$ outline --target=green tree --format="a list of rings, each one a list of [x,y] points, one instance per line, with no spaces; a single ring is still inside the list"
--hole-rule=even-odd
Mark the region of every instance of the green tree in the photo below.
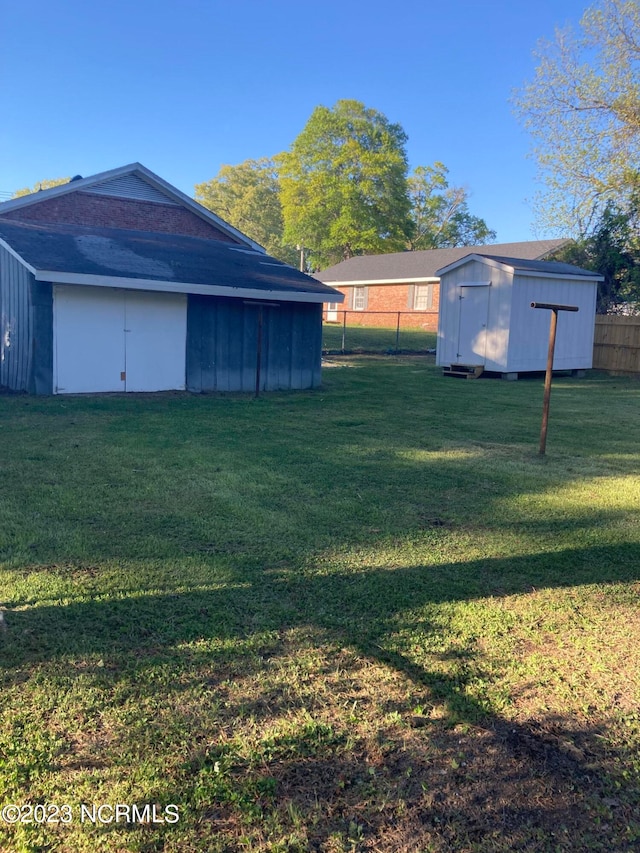
[[[599,284],[596,309],[599,314],[617,313],[622,310],[640,313],[640,242],[638,237],[640,225],[640,198],[634,195],[625,211],[608,202],[589,236],[570,244],[554,256],[554,260],[562,261],[598,272],[604,276],[604,281]]]
[[[278,174],[273,160],[266,158],[247,160],[237,165],[223,165],[214,179],[195,185],[195,199],[266,249],[269,254],[285,262],[296,264],[298,256],[295,247],[286,246],[283,241],[283,218],[279,192]]]
[[[284,219],[284,237],[289,244],[303,244],[311,253],[313,266],[326,266],[357,254],[386,252],[403,249],[412,230],[407,184],[406,134],[400,125],[392,123],[381,113],[353,100],[340,100],[331,108],[318,106],[288,152],[279,157],[280,195]]]
[[[68,177],[62,177],[64,178],[49,179],[45,179],[39,182],[33,188],[27,187],[14,191],[11,197],[14,198],[22,197],[40,191],[68,183],[71,179]]]
[[[546,190],[538,197],[537,212],[541,226],[558,228],[582,238],[595,226],[609,201],[625,207],[639,183],[640,127],[640,6],[636,0],[602,0],[601,4],[586,10],[577,33],[571,28],[557,29],[553,41],[540,41],[536,54],[538,63],[534,77],[515,97],[515,109],[534,140],[534,153]]]
[[[432,166],[418,166],[408,180],[408,188],[414,229],[408,244],[409,249],[418,250],[483,244],[495,240],[497,234],[488,227],[484,220],[471,214],[468,209],[468,192],[462,187],[450,187],[447,178],[448,170],[443,163],[437,162]]]

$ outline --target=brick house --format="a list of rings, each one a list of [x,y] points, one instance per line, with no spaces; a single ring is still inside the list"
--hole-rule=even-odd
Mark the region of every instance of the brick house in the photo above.
[[[348,325],[376,326],[395,325],[397,313],[402,311],[402,326],[437,331],[440,290],[437,270],[456,262],[470,253],[480,252],[484,255],[516,257],[531,260],[546,260],[569,241],[562,239],[495,244],[479,247],[463,247],[354,257],[315,274],[316,279],[335,288],[344,295],[344,304],[329,303],[324,310],[324,319],[331,322],[342,320],[344,310],[349,312]]]

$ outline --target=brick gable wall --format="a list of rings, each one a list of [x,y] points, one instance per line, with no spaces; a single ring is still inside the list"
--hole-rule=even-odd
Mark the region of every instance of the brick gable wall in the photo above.
[[[13,220],[32,223],[84,225],[177,234],[235,243],[241,242],[231,237],[182,206],[107,196],[82,192],[76,192],[49,199],[0,215]]]

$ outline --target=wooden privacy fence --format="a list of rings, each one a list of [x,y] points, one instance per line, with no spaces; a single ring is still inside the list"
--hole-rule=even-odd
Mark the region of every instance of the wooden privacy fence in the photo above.
[[[619,373],[633,373],[640,374],[640,316],[596,315],[595,322],[593,368]]]

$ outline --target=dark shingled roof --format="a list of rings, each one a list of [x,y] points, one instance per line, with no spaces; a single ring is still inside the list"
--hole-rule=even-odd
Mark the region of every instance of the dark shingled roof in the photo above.
[[[331,302],[341,295],[314,278],[249,247],[208,239],[171,234],[71,225],[52,225],[28,224],[0,218],[0,237],[28,264],[36,270],[65,274],[151,280],[175,284],[184,291],[184,285],[238,288],[304,294],[325,295]]]
[[[490,255],[484,253],[476,252],[472,254],[488,258],[511,267],[518,271],[527,272],[541,272],[558,275],[584,276],[590,278],[598,277],[603,278],[599,274],[573,265],[560,262],[536,260]]]
[[[494,256],[539,260],[548,256],[569,242],[564,239],[529,241],[468,247],[462,247],[355,257],[316,273],[316,278],[328,284],[339,285],[344,282],[382,282],[390,280],[410,281],[421,278],[437,277],[437,271],[455,262],[472,253]]]

